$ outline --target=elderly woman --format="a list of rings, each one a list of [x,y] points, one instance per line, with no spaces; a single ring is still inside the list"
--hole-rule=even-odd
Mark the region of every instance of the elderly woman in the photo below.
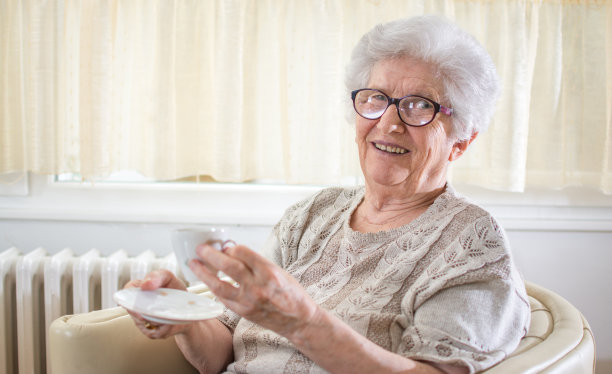
[[[136,314],[132,315],[140,329],[152,339],[173,336],[185,356],[200,372],[261,373],[373,373],[394,372],[417,373],[472,373],[493,366],[514,350],[527,329],[530,313],[524,285],[513,263],[505,233],[489,213],[458,195],[446,180],[449,163],[459,158],[489,122],[499,90],[494,65],[485,50],[471,36],[445,20],[435,17],[419,17],[376,26],[357,43],[347,70],[347,84],[356,114],[356,139],[365,186],[353,188],[328,188],[289,208],[278,223],[263,250],[265,257],[240,244],[219,252],[207,244],[197,247],[201,261],[192,261],[190,267],[228,309],[220,318],[187,325],[152,326]],[[184,284],[168,271],[158,271],[128,285],[149,289],[160,287],[185,288]],[[239,288],[216,278],[219,269],[239,283]]]

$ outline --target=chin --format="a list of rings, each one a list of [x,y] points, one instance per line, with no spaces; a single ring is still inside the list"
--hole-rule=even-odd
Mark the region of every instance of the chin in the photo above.
[[[388,168],[385,172],[375,171],[371,173],[365,175],[365,180],[372,182],[378,185],[391,187],[396,186],[403,184],[407,181],[409,177],[409,173],[392,173]]]

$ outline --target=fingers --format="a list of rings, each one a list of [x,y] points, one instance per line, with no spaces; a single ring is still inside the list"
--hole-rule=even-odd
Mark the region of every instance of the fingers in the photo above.
[[[270,261],[256,252],[243,245],[237,245],[235,246],[229,246],[224,249],[223,253],[231,257],[241,260],[244,264],[248,264],[248,268],[256,275],[263,271],[267,272],[270,267],[277,266]]]
[[[131,288],[140,288],[143,290],[154,290],[160,288],[171,288],[175,289],[186,290],[186,285],[173,274],[173,273],[166,269],[158,269],[147,274],[144,279],[131,280],[125,284],[124,289]]]
[[[173,274],[173,273],[166,269],[158,269],[147,274],[143,280],[130,280],[123,288],[139,288],[143,290],[154,290],[160,288],[171,288],[175,289],[186,290],[186,285]],[[186,326],[180,325],[161,325],[148,321],[138,313],[128,310],[128,314],[130,315],[136,326],[143,334],[152,339],[160,339],[172,336],[184,330]]]
[[[130,288],[140,288],[143,281],[140,279],[136,279],[138,280],[131,280],[127,283],[125,284],[123,288],[125,289]]]
[[[150,322],[146,320],[143,320],[142,323],[137,323],[138,327],[143,334],[152,339],[163,339],[174,335],[173,330],[173,326],[167,325],[161,325]]]
[[[260,255],[243,245],[227,246],[223,251],[219,251],[207,245],[203,245],[196,250],[201,260],[193,260],[190,264],[190,268],[226,306],[233,301],[247,305],[252,306],[254,300],[262,297],[266,298],[267,290],[277,287],[279,282],[283,283],[282,276],[278,274],[278,267]],[[238,288],[227,282],[220,280],[217,276],[218,271],[222,271],[239,284]]]
[[[241,284],[249,278],[259,275],[266,275],[271,267],[276,266],[264,257],[244,245],[228,245],[224,247],[222,251],[215,250],[212,246],[202,245],[197,248],[197,253],[206,267],[211,271],[216,271],[220,270]]]
[[[151,272],[144,278],[140,284],[140,288],[143,290],[154,290],[160,288],[171,288],[183,290],[187,290],[185,284],[176,277],[173,273],[166,269],[159,269]]]
[[[182,332],[189,328],[189,324],[179,325],[168,325],[160,324],[153,322],[149,321],[144,318],[138,313],[128,310],[127,312],[131,317],[134,322],[135,326],[140,330],[142,334],[152,339],[164,339]]]
[[[215,250],[213,247],[206,245],[202,245],[197,248],[197,253],[200,258],[202,263],[208,271],[216,275],[217,271],[222,271],[236,281],[241,284],[253,276],[249,265],[239,258],[231,256],[229,251],[235,248],[242,247],[249,251],[251,250],[243,246],[227,247],[222,251]],[[204,279],[201,280],[208,284]]]
[[[213,255],[222,250],[221,242],[217,245],[210,242],[200,244],[196,248],[196,255],[200,257],[200,260],[196,259],[200,264],[204,266],[211,272],[217,273],[215,272],[218,270],[207,261],[200,261],[210,253]],[[189,261],[195,261],[193,259]]]
[[[235,297],[239,294],[239,289],[234,285],[222,280],[217,277],[217,270],[211,270],[210,267],[197,260],[192,260],[189,264],[191,269],[198,278],[202,280],[213,294],[220,298]]]
[[[193,260],[189,263],[191,269],[209,288],[223,304],[243,317],[264,327],[272,329],[282,335],[299,328],[315,314],[317,306],[300,284],[288,273],[273,263],[257,253],[242,245],[229,246],[221,252],[208,245],[204,245],[197,248],[198,260]],[[232,285],[217,278],[217,271],[222,271],[240,284],[237,288]]]
[[[139,320],[134,319],[135,324],[140,331],[146,336],[152,339],[164,339],[174,335],[179,332],[175,331],[177,326],[169,325],[157,324],[143,319]]]

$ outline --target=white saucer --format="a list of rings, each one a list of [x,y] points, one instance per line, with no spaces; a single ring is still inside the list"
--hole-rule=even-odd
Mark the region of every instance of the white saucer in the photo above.
[[[126,309],[141,314],[143,318],[155,323],[168,324],[181,324],[214,318],[221,314],[224,308],[223,304],[213,300],[207,296],[174,289],[162,288],[151,291],[144,291],[138,288],[130,288],[117,291],[114,295],[114,299],[118,304]]]

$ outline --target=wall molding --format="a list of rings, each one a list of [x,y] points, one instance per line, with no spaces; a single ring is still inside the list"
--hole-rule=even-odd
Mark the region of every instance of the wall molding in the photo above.
[[[277,185],[148,183],[144,184],[103,184],[57,183],[45,176],[29,176],[29,194],[25,196],[0,196],[0,220],[22,220],[127,223],[171,223],[225,224],[267,226],[274,225],[289,205],[318,191],[323,186],[287,186]],[[560,191],[531,191],[521,194],[480,190],[472,187],[460,186],[459,191],[491,212],[506,230],[535,231],[563,231],[612,232],[612,196],[576,190]]]

